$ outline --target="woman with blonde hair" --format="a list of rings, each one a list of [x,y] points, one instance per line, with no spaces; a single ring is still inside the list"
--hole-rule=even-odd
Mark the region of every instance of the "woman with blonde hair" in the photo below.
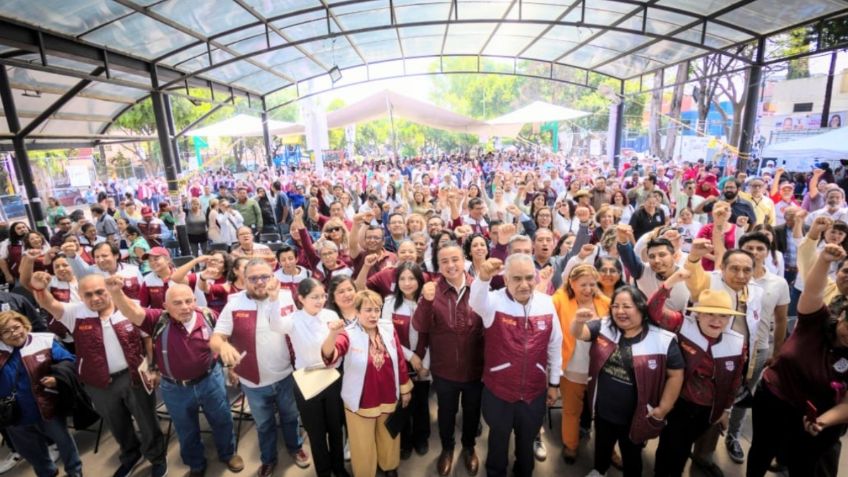
[[[562,358],[563,376],[560,387],[563,404],[562,431],[563,446],[562,455],[567,464],[573,464],[576,459],[579,442],[579,432],[580,418],[583,408],[583,401],[588,381],[589,369],[589,343],[579,341],[570,331],[578,309],[585,308],[594,310],[595,316],[602,317],[608,315],[610,299],[599,292],[597,285],[600,276],[591,264],[582,264],[573,268],[563,286],[553,294],[553,301],[563,332]]]
[[[340,257],[344,260],[345,258],[349,256],[349,236],[348,229],[342,220],[335,217],[330,217],[325,223],[322,229],[322,236],[318,245],[324,240],[328,240],[336,244],[338,248]]]
[[[399,400],[403,408],[409,404],[413,385],[409,377],[401,343],[391,321],[381,319],[383,300],[376,292],[365,290],[357,293],[355,300],[357,320],[347,326],[342,319],[329,324],[330,331],[321,348],[322,355],[326,364],[334,363],[345,356],[341,395],[344,404],[346,425],[348,430],[351,454],[351,461],[354,477],[371,477],[376,475],[378,465],[387,477],[396,477],[400,459],[400,441],[398,433],[392,436],[386,424],[390,415],[396,411]]]

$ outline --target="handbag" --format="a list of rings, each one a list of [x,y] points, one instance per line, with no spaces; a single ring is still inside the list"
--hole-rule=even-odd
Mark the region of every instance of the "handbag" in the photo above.
[[[16,385],[20,374],[21,363],[19,361],[16,371],[14,380],[12,385],[13,389],[11,395],[0,398],[0,428],[3,428],[15,425],[19,420],[21,416],[21,409],[16,397],[17,389]]]
[[[388,432],[392,438],[396,438],[403,428],[405,423],[408,418],[407,409],[403,407],[400,398],[396,405],[395,411],[387,418],[384,424]]]

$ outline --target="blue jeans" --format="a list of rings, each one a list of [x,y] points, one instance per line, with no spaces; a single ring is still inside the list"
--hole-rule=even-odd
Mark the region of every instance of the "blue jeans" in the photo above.
[[[284,379],[266,386],[253,388],[242,386],[242,390],[247,398],[257,430],[262,464],[273,464],[277,462],[277,413],[279,412],[283,436],[288,453],[295,453],[301,449],[302,443],[298,429],[298,412],[294,395],[293,384],[293,377],[290,375]]]
[[[67,474],[82,473],[82,464],[75,441],[68,431],[64,418],[56,417],[48,421],[42,421],[35,424],[15,426],[11,426],[6,429],[15,447],[24,459],[31,463],[37,477],[53,477],[57,472],[57,467],[49,456],[47,438],[51,439],[56,443]]]
[[[227,397],[223,374],[220,365],[216,364],[212,372],[199,383],[189,386],[181,386],[162,379],[160,385],[161,395],[169,412],[178,436],[180,445],[180,454],[184,464],[195,470],[206,469],[206,459],[204,453],[204,446],[201,440],[199,421],[199,412],[201,407],[211,429],[219,460],[226,463],[235,453],[235,439],[232,415]]]

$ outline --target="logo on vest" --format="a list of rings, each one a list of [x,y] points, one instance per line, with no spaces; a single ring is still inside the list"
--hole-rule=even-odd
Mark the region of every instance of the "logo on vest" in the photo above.
[[[233,313],[233,318],[236,319],[245,319],[250,317],[250,313],[246,311],[237,311]]]
[[[78,326],[78,329],[81,331],[88,331],[94,329],[94,325],[88,324],[82,324]]]
[[[540,331],[545,331],[546,327],[546,323],[543,321],[538,321],[537,324],[537,329]]]
[[[833,367],[837,372],[841,373],[845,373],[848,369],[848,361],[844,358],[842,358],[835,363],[834,363]]]
[[[729,372],[733,372],[735,368],[735,363],[732,361],[726,361],[725,363],[725,367]]]
[[[130,332],[132,332],[134,328],[135,327],[131,324],[133,323],[126,323],[124,326],[125,331]]]
[[[515,319],[509,318],[505,318],[505,317],[501,320],[504,325],[517,326],[517,322]]]
[[[124,287],[131,287],[133,284],[131,279],[128,279],[124,280]]]
[[[649,359],[648,362],[648,368],[652,370],[656,370],[658,366],[657,361],[654,359]]]
[[[37,355],[36,354],[35,358],[37,362],[41,363],[45,362],[47,358],[45,355],[41,354]]]

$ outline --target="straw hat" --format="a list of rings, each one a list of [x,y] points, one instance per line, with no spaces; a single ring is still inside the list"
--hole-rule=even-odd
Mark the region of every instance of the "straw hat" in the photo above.
[[[697,305],[686,309],[690,311],[695,312],[723,315],[744,316],[744,314],[735,310],[732,306],[731,298],[727,292],[722,290],[714,290],[708,289],[701,292]]]
[[[573,196],[575,200],[580,198],[583,197],[590,197],[590,193],[587,190],[583,189],[574,194],[574,196]]]

